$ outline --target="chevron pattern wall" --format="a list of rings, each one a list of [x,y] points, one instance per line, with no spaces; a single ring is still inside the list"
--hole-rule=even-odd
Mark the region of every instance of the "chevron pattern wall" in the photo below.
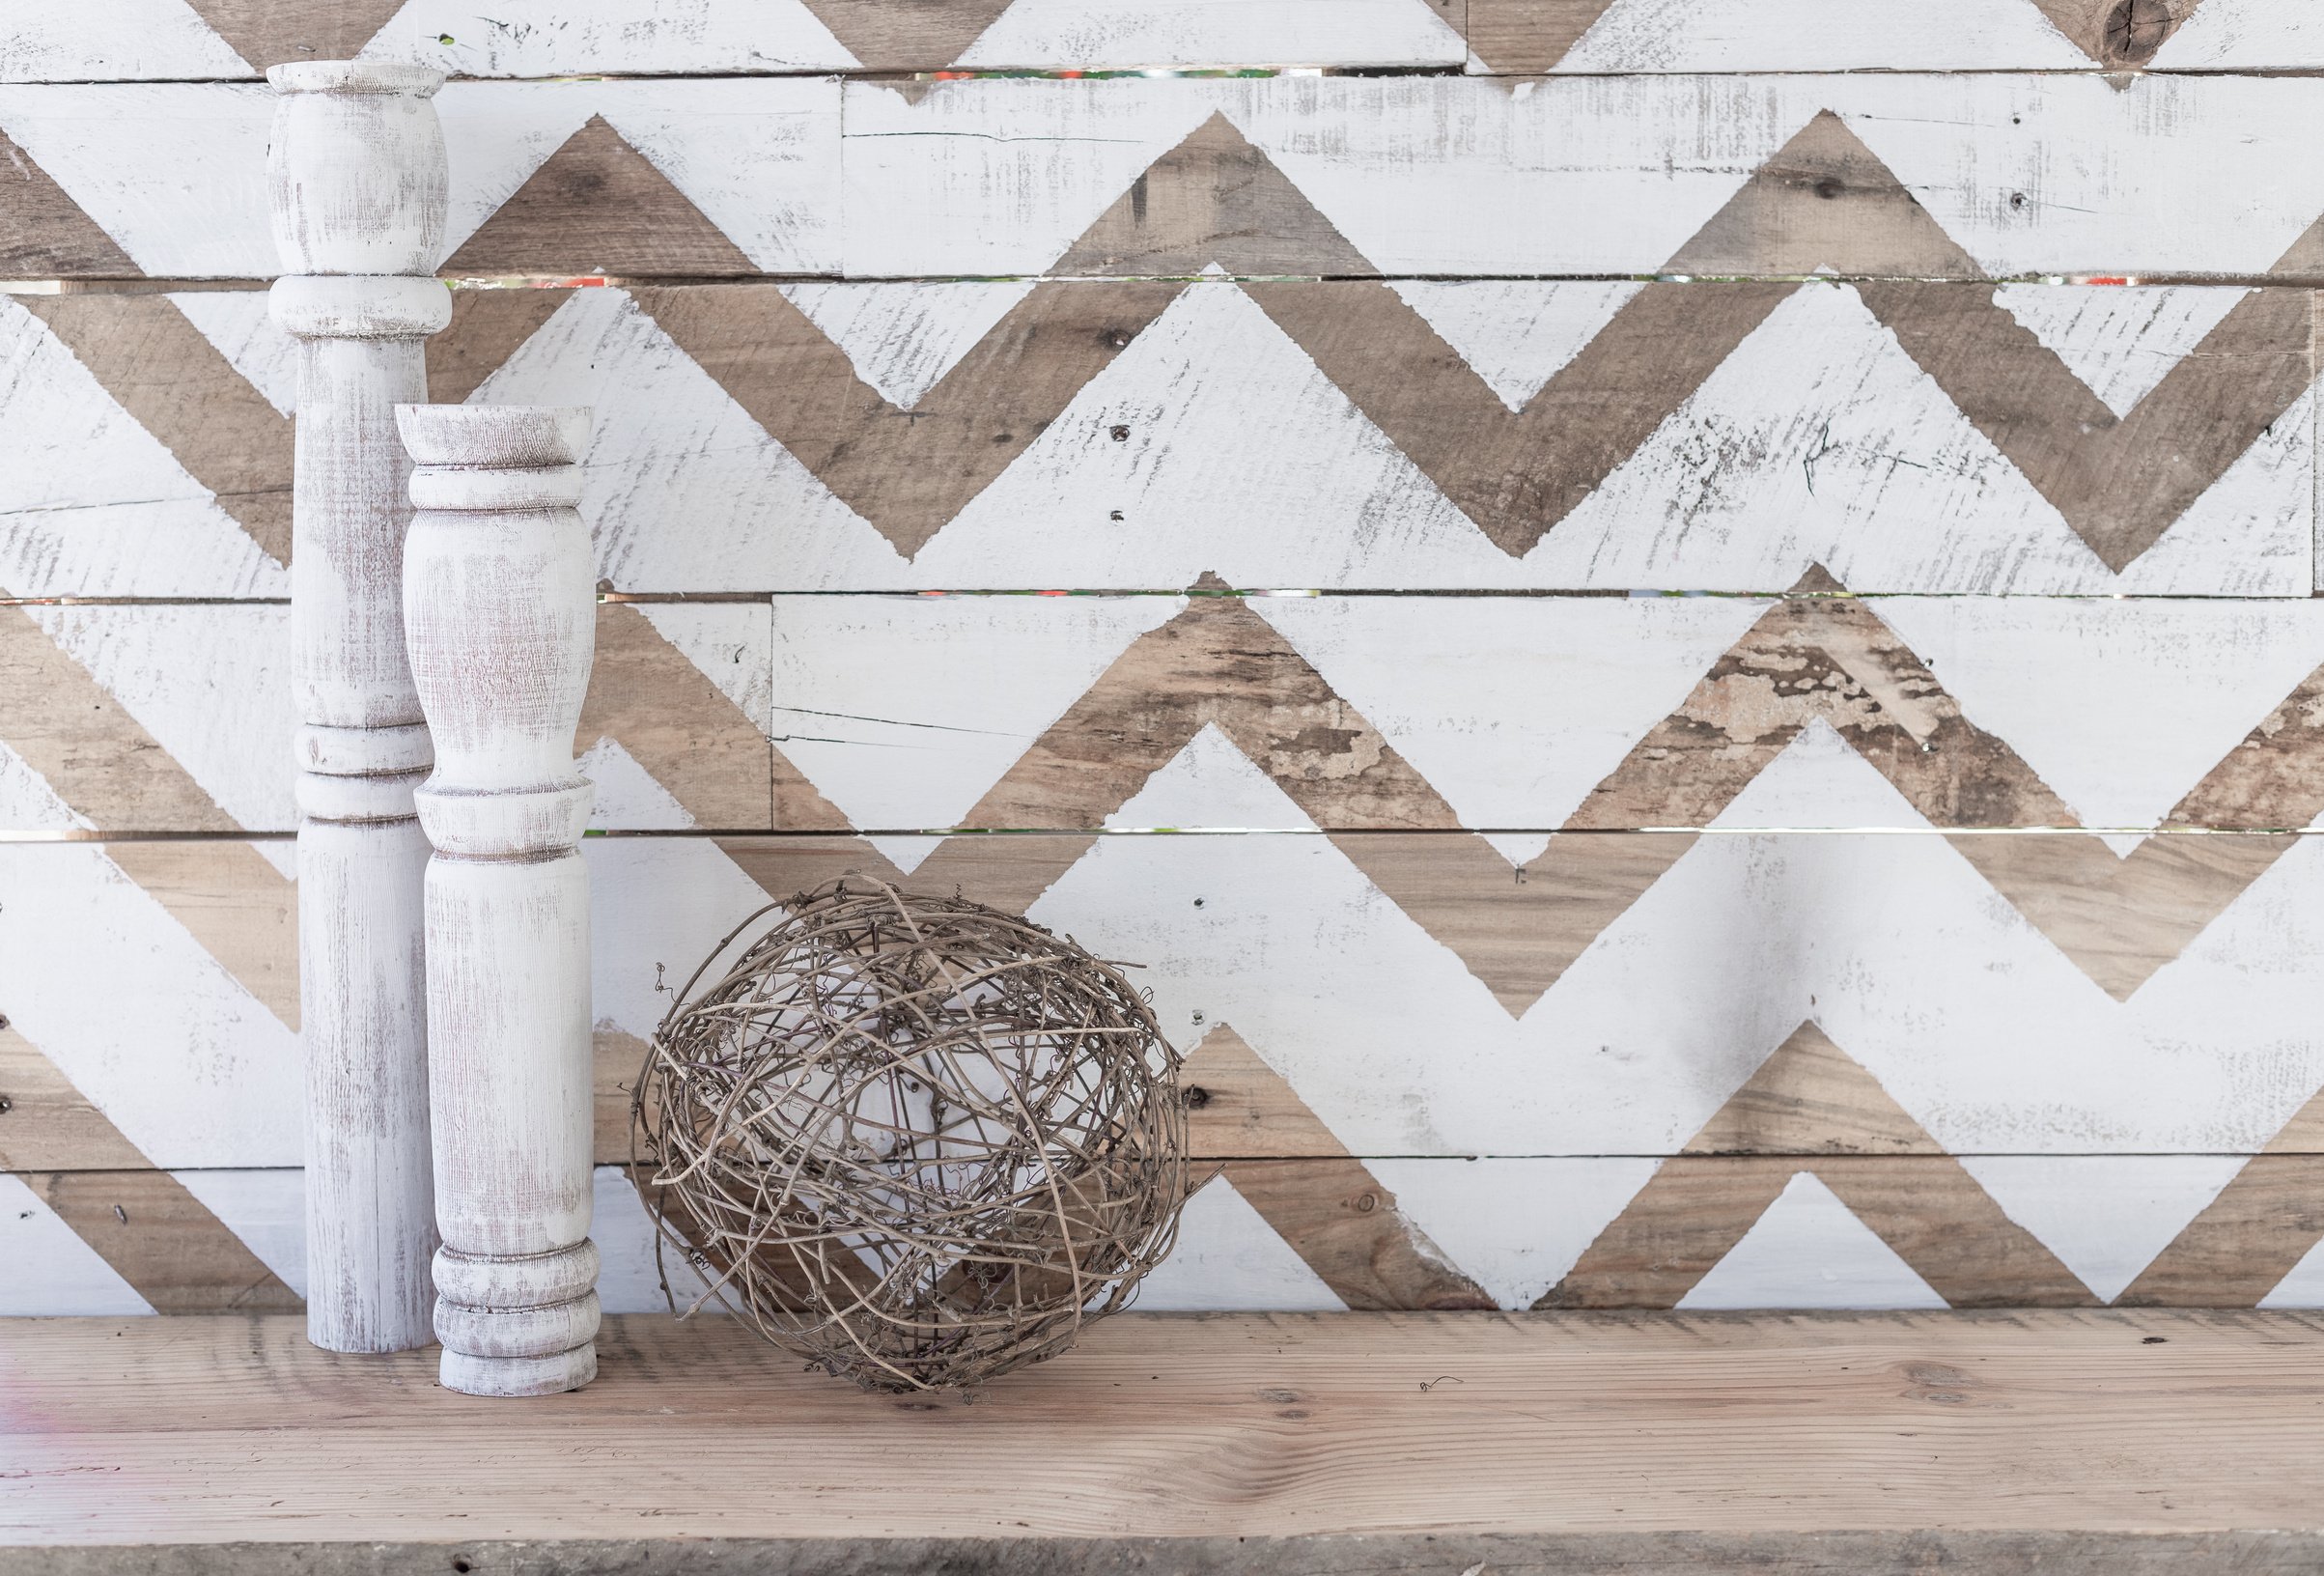
[[[120,0],[0,25],[0,1313],[291,1308],[302,1284],[287,621],[292,352],[266,316],[265,64],[368,49],[452,68],[455,323],[429,347],[432,397],[596,406],[584,500],[602,563],[599,661],[576,746],[598,786],[599,1235],[612,1309],[659,1306],[648,1228],[626,1176],[626,1086],[675,983],[741,914],[850,868],[1010,906],[1134,963],[1181,1046],[1207,1183],[1149,1308],[2324,1306],[2323,620],[2316,569],[2314,287],[2324,280],[2323,81],[2324,32],[2289,0],[1982,0],[1965,10],[1819,0],[1282,0],[1103,8],[1069,0],[515,5],[489,36],[427,0],[347,6]],[[985,68],[1394,67],[1395,75],[981,77]]]

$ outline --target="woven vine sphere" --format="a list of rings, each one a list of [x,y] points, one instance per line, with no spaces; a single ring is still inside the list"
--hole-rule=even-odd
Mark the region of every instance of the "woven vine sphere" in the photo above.
[[[914,894],[854,876],[762,911],[721,943],[658,1030],[632,1099],[632,1157],[664,1243],[682,1251],[711,1287],[686,1312],[714,1297],[775,1341],[871,1390],[910,1391],[971,1385],[1066,1349],[1088,1321],[1123,1308],[1140,1278],[1169,1251],[1186,1190],[1186,1119],[1176,1084],[1178,1061],[1142,999],[1114,968],[1027,920],[964,900]],[[775,923],[707,987],[712,969],[770,915]]]

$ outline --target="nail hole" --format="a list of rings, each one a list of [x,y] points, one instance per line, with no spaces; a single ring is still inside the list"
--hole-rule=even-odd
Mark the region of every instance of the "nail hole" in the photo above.
[[[1213,1100],[1210,1091],[1200,1086],[1189,1086],[1185,1092],[1185,1103],[1190,1109],[1198,1110],[1205,1108]]]
[[[1115,425],[1110,428],[1109,435],[1113,440],[1119,442],[1128,440],[1131,430],[1128,425]]]

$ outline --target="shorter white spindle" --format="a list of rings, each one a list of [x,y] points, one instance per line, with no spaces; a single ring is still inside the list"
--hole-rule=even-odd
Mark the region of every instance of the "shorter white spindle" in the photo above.
[[[572,757],[594,649],[594,561],[588,532],[574,510],[587,410],[516,407],[400,406],[395,413],[411,461],[414,520],[405,551],[405,621],[411,669],[435,745],[435,771],[414,799],[433,850],[425,890],[434,1173],[441,1248],[434,1260],[443,1385],[475,1395],[526,1395],[578,1388],[596,1375],[598,1252],[590,1240],[592,1131],[590,956],[587,875],[577,849],[593,799]]]

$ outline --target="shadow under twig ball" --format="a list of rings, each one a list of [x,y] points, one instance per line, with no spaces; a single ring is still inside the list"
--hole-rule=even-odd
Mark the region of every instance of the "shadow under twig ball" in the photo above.
[[[901,1392],[971,1385],[1065,1350],[1088,1321],[1124,1308],[1139,1279],[1169,1252],[1187,1188],[1186,1125],[1176,1081],[1179,1063],[1144,1000],[1114,967],[1027,920],[964,900],[907,893],[854,876],[753,915],[695,974],[656,1034],[632,1099],[632,1162],[663,1240],[693,1262],[716,1298],[770,1338],[869,1389]],[[780,917],[709,985],[705,975],[769,915]]]

